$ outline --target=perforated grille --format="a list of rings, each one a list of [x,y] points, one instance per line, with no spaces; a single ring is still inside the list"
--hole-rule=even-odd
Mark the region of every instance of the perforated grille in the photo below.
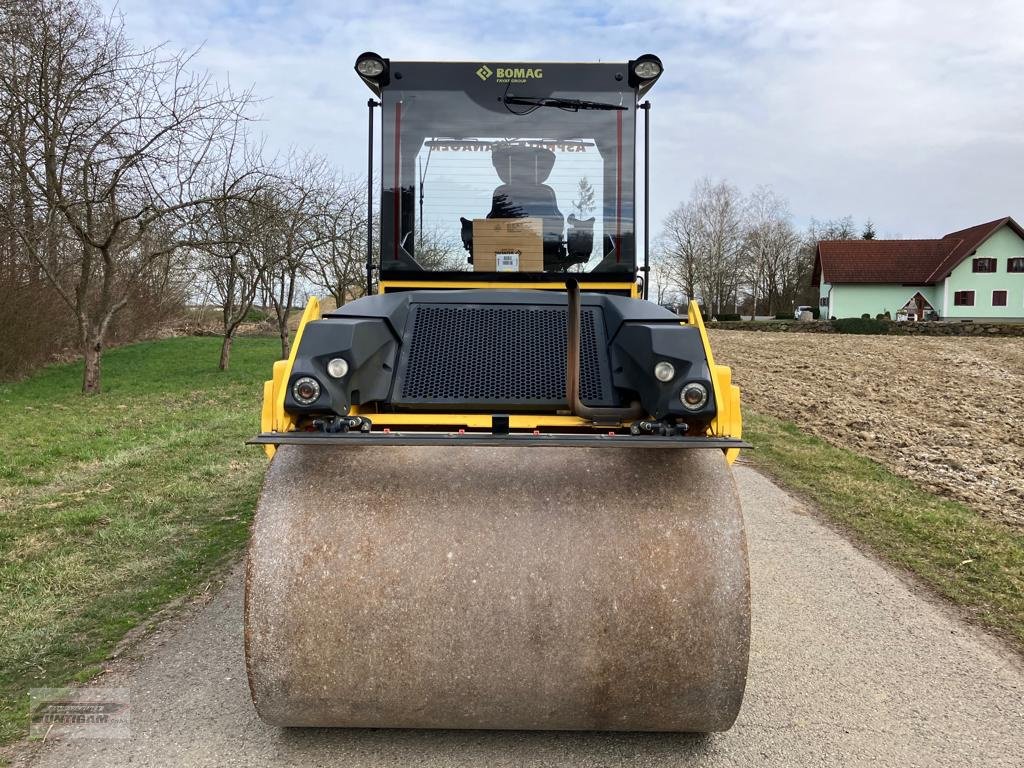
[[[410,402],[453,401],[489,403],[565,403],[567,309],[560,307],[426,305],[414,305],[410,328],[406,333],[406,347],[400,380],[400,401]],[[603,382],[598,337],[601,319],[597,308],[583,308],[581,314],[581,358],[580,397],[586,402],[603,402],[610,387]]]

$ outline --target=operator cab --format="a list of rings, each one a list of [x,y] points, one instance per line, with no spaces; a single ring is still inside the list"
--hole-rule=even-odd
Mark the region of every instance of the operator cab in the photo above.
[[[381,281],[476,279],[507,282],[554,273],[589,273],[602,280],[633,282],[637,270],[634,230],[635,123],[638,100],[661,75],[661,61],[649,55],[627,63],[541,64],[394,62],[368,52],[358,58],[355,70],[382,102],[382,151],[380,269]]]

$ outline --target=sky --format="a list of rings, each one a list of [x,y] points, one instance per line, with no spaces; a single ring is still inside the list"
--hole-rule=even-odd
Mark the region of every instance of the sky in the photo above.
[[[764,0],[685,0],[620,3],[477,0],[470,2],[242,1],[104,0],[104,7],[122,12],[129,36],[142,46],[164,41],[181,48],[203,47],[197,62],[236,87],[252,87],[260,99],[261,129],[273,149],[313,148],[350,175],[366,173],[366,89],[351,68],[358,53],[370,49],[394,60],[519,61],[628,60],[648,51],[661,57],[666,71],[649,95],[652,105],[652,232],[700,178],[726,179],[746,191],[765,184],[788,201],[795,223],[851,215],[859,224],[870,217],[881,237],[932,237],[1010,214],[1024,222],[1024,3],[1020,0],[930,1]]]

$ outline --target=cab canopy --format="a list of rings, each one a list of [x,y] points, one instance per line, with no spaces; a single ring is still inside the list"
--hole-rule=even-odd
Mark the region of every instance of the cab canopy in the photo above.
[[[424,277],[423,271],[448,273],[569,272],[605,273],[628,281],[635,272],[634,207],[635,123],[638,97],[657,79],[637,80],[636,62],[585,64],[547,63],[459,63],[393,62],[382,59],[384,69],[375,66],[376,78],[363,77],[383,102],[380,261],[381,278]]]

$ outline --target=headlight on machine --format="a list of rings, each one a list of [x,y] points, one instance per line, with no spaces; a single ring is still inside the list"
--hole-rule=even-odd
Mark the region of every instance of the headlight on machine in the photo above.
[[[332,358],[327,364],[327,373],[333,378],[340,379],[347,375],[349,368],[348,362],[343,358]]]
[[[707,403],[708,397],[708,390],[704,385],[698,382],[692,382],[685,385],[680,392],[680,399],[683,406],[688,409],[696,411],[700,409]]]
[[[675,375],[675,369],[672,363],[665,361],[661,361],[656,364],[654,368],[654,375],[657,380],[663,382],[663,383],[671,381]]]
[[[297,402],[303,405],[309,405],[313,403],[320,397],[321,389],[319,382],[315,379],[311,377],[301,377],[294,382],[292,389],[292,395]]]

